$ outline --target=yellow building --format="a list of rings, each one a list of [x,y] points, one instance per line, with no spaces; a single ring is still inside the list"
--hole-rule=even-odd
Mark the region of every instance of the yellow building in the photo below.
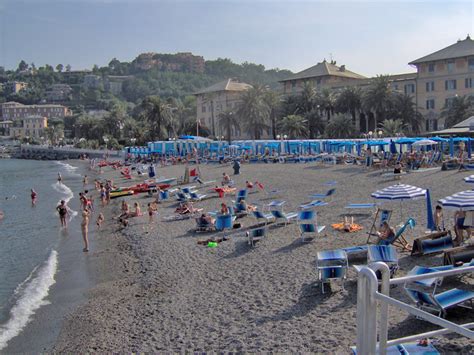
[[[239,82],[234,79],[229,79],[224,81],[217,83],[194,94],[196,96],[197,114],[197,119],[200,124],[207,127],[215,137],[226,136],[225,131],[219,125],[219,114],[228,111],[236,111],[241,100],[240,99],[241,94],[253,86]],[[246,134],[241,130],[233,129],[232,139],[245,138]]]
[[[440,115],[444,107],[449,107],[452,101],[455,96],[474,96],[474,41],[468,35],[467,38],[447,47],[411,62],[409,64],[415,66],[417,70],[416,102],[419,111],[426,119],[425,131],[432,131],[445,128],[444,121]]]
[[[35,139],[39,139],[45,135],[45,130],[48,126],[48,118],[41,116],[29,116],[22,119],[15,121],[13,125],[10,129],[10,135],[15,138],[23,138],[27,137]]]

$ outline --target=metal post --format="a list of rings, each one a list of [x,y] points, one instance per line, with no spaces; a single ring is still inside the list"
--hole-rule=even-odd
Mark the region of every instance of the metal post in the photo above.
[[[388,326],[388,305],[386,302],[382,302],[380,307],[379,322],[379,355],[387,355]],[[381,270],[382,278],[381,291],[383,295],[389,296],[390,288],[390,270],[387,264],[382,262],[377,262],[371,265],[371,267],[374,271]]]
[[[376,354],[377,337],[377,324],[376,301],[375,295],[378,287],[378,283],[376,275],[374,271],[368,267],[364,267],[359,274],[358,293],[357,298],[358,302],[357,309],[357,317],[358,321],[357,334],[357,354],[374,355]]]

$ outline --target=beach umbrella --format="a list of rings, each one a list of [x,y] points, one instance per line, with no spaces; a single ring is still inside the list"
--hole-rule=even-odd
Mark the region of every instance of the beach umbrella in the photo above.
[[[438,143],[438,142],[428,139],[421,139],[423,140],[419,140],[413,143],[412,146],[418,147],[419,146],[426,146],[437,145]]]
[[[403,220],[403,214],[402,204],[403,200],[413,199],[422,197],[426,196],[426,190],[421,188],[405,184],[396,184],[377,191],[371,194],[372,197],[376,199],[395,201],[400,201],[400,216]]]
[[[439,200],[438,202],[447,209],[463,210],[468,211],[474,211],[474,190],[466,190],[468,191],[463,191]]]
[[[427,217],[427,229],[431,230],[431,231],[435,230],[435,225],[433,215],[431,200],[430,194],[430,190],[428,188],[426,191],[426,197]]]
[[[392,140],[390,140],[390,152],[391,154],[395,154],[399,153],[397,151],[395,142]]]
[[[474,175],[470,175],[470,176],[464,178],[464,181],[467,183],[474,183]]]

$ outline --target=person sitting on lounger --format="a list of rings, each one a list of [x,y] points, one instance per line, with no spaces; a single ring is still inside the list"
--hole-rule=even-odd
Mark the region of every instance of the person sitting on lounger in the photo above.
[[[230,213],[229,209],[225,203],[221,203],[221,208],[220,212],[223,216],[224,215],[230,214]]]
[[[390,226],[387,221],[384,221],[381,227],[377,233],[378,236],[380,241],[380,244],[387,244],[386,240],[390,240],[395,236],[395,232],[393,228],[391,227]]]
[[[239,211],[245,212],[249,212],[256,211],[257,209],[257,207],[252,205],[246,204],[248,203],[244,200],[246,199],[240,199],[242,200],[238,203],[238,207]]]
[[[214,225],[215,221],[211,216],[205,213],[203,213],[197,220],[199,226],[202,227],[209,227],[213,225]]]
[[[231,180],[230,176],[226,173],[224,171],[222,180],[221,185],[223,186],[228,185],[231,181]]]

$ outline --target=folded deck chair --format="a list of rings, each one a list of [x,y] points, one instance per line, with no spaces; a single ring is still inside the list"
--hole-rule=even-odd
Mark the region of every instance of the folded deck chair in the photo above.
[[[286,213],[280,210],[272,210],[271,212],[273,216],[274,216],[276,220],[281,219],[282,219],[285,221],[285,225],[286,225],[291,222],[291,220],[295,219],[298,215],[296,212],[290,212]]]
[[[416,303],[417,307],[424,310],[437,312],[439,317],[445,317],[447,313],[447,309],[457,306],[461,306],[465,303],[469,302],[471,306],[467,308],[473,309],[473,305],[472,301],[474,298],[474,292],[459,289],[455,288],[438,294],[434,294],[410,288],[404,288],[409,297]]]
[[[465,263],[468,262],[474,258],[474,245],[469,245],[467,246],[457,247],[452,249],[446,250],[443,256],[443,265],[455,265],[461,262]]]
[[[265,224],[265,225],[275,220],[275,217],[270,213],[263,213],[262,211],[256,210],[257,211],[252,211],[253,216],[256,218],[258,223],[263,220]]]
[[[415,355],[413,354],[420,355],[436,355],[440,354],[433,344],[429,343],[426,345],[420,345],[416,342],[412,342],[408,343],[404,343],[387,347],[386,351],[387,355]],[[357,355],[356,347],[351,347],[352,351],[354,355]]]
[[[326,193],[322,194],[314,194],[310,195],[312,198],[317,199],[323,199],[330,196],[334,194],[336,190],[335,188],[328,190]]]
[[[317,253],[316,264],[316,270],[319,283],[320,281],[322,293],[324,293],[324,284],[329,283],[332,279],[337,279],[341,280],[341,285],[344,290],[344,281],[347,275],[348,263],[347,256],[345,252],[341,250],[333,250],[329,251],[322,251]]]
[[[248,244],[252,246],[255,246],[255,243],[265,238],[266,233],[267,229],[264,227],[260,228],[257,228],[246,232],[246,233],[248,240]]]
[[[413,243],[412,251],[411,255],[427,255],[442,252],[454,248],[453,240],[449,231],[440,231],[442,232],[437,232],[424,236],[415,239]]]
[[[368,233],[368,237],[366,243],[369,243],[371,235],[372,236],[378,236],[378,234],[376,233],[378,229],[380,229],[384,222],[389,222],[391,218],[392,212],[391,210],[383,209],[378,208],[375,214],[374,219]]]

